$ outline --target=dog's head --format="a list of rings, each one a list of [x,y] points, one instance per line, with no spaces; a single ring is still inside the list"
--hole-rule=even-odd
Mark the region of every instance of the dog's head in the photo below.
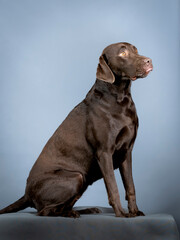
[[[136,47],[128,43],[122,42],[120,43],[112,44],[108,46],[103,50],[102,54],[99,59],[99,63],[97,69],[96,78],[111,83],[115,82],[115,75],[121,77],[122,80],[130,79],[131,80],[135,80],[138,78],[142,78],[146,77],[149,73],[149,72],[153,70],[152,60],[150,58],[139,55]]]

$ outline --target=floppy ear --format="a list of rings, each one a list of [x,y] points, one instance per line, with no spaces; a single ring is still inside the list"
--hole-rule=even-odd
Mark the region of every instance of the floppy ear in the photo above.
[[[112,83],[116,80],[115,79],[114,75],[110,68],[107,64],[104,58],[104,55],[101,55],[99,59],[99,63],[97,68],[96,77],[97,79],[107,82]]]

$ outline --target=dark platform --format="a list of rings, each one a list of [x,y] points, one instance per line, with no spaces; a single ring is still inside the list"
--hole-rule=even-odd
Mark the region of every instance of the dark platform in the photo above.
[[[38,217],[35,212],[20,212],[0,215],[0,240],[40,240],[57,240],[95,240],[97,239],[110,240],[179,240],[178,231],[174,219],[171,215],[163,214],[148,215],[144,217],[128,218],[116,218],[112,209],[99,207],[102,211],[102,214],[82,215],[80,218],[76,219],[57,217]],[[79,206],[78,209],[82,209]]]

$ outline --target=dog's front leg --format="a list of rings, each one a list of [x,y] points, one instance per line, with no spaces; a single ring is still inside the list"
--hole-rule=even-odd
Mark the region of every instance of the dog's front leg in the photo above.
[[[128,202],[128,207],[130,215],[131,216],[143,216],[144,214],[143,212],[139,211],[136,202],[136,196],[134,183],[132,173],[132,155],[131,151],[128,151],[126,160],[122,162],[119,168],[123,182],[126,193],[126,199]]]
[[[103,177],[107,191],[109,202],[109,204],[113,207],[116,217],[122,217],[126,216],[126,214],[122,208],[119,195],[118,189],[114,173],[112,157],[112,155],[105,152],[100,152],[96,155],[98,156],[98,161]]]

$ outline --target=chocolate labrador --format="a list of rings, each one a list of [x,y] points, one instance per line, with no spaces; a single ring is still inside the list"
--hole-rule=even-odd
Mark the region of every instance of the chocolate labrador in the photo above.
[[[94,208],[78,211],[73,210],[73,205],[82,195],[88,186],[99,179],[103,178],[107,191],[109,204],[113,207],[116,217],[131,217],[145,215],[137,208],[135,190],[132,174],[132,151],[138,128],[138,119],[135,106],[131,94],[131,82],[137,79],[146,77],[153,68],[151,59],[140,55],[139,54],[136,47],[128,43],[122,42],[107,46],[103,51],[99,59],[96,76],[96,82],[86,96],[84,100],[73,109],[48,141],[31,170],[28,178],[24,196],[9,206],[0,211],[1,214],[19,211],[27,207],[32,207],[37,209],[39,216],[50,216],[79,217],[81,213],[99,213],[98,209]],[[119,169],[126,192],[126,199],[128,202],[129,213],[125,213],[121,205],[120,198],[114,172],[118,167]]]

